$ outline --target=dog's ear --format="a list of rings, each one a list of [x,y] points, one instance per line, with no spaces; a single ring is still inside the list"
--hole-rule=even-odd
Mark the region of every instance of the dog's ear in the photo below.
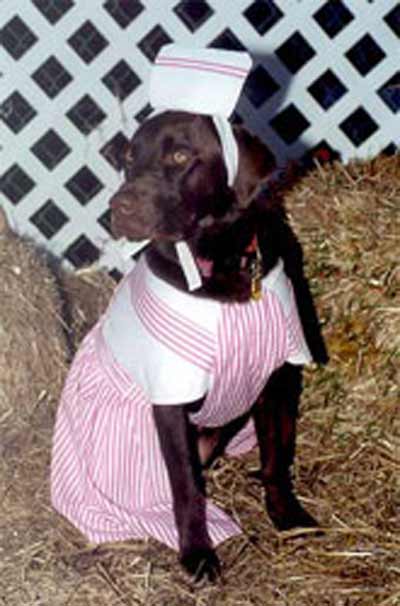
[[[247,207],[262,184],[276,167],[275,157],[263,142],[257,137],[251,134],[244,128],[240,126],[234,126],[234,132],[239,148],[239,165],[238,174],[233,187],[238,200],[239,206],[243,208]]]

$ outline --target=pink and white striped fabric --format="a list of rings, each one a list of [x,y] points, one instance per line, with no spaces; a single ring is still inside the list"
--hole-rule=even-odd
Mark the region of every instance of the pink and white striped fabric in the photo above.
[[[201,427],[218,427],[246,412],[256,399],[272,372],[286,360],[296,364],[308,363],[311,357],[305,342],[291,287],[280,262],[263,282],[263,299],[243,304],[222,304],[183,293],[157,278],[142,258],[119,286],[107,311],[84,341],[74,360],[66,382],[58,412],[54,436],[51,475],[51,490],[53,506],[95,543],[152,537],[178,550],[178,540],[172,506],[172,495],[152,416],[152,403],[167,404],[189,402],[205,395],[205,402],[200,411],[190,418]],[[215,545],[240,532],[238,525],[216,505],[207,501],[207,521],[210,537]],[[250,422],[230,443],[228,453],[236,456],[255,446],[254,426]]]

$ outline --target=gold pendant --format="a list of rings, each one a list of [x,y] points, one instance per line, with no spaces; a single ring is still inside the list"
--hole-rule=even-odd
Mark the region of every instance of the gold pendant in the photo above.
[[[255,301],[261,300],[262,296],[262,289],[261,280],[252,278],[251,285],[251,299]]]
[[[262,298],[262,279],[263,275],[262,258],[257,241],[256,254],[254,259],[251,264],[250,270],[251,274],[251,299],[257,301]]]

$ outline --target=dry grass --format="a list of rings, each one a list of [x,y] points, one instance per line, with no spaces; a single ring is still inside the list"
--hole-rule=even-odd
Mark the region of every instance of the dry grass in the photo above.
[[[56,515],[49,506],[48,483],[53,404],[60,390],[49,375],[46,389],[53,401],[42,399],[30,406],[31,417],[20,417],[18,408],[10,416],[0,419],[0,437],[6,437],[0,471],[0,605],[106,606],[398,606],[400,602],[400,449],[399,396],[400,294],[398,268],[400,237],[400,157],[391,157],[346,166],[319,167],[294,187],[286,199],[292,221],[304,246],[309,275],[332,359],[327,368],[307,371],[299,432],[296,480],[298,494],[326,528],[323,536],[276,533],[263,511],[260,485],[246,477],[249,469],[257,464],[255,454],[242,460],[224,459],[209,475],[211,496],[240,520],[245,534],[226,542],[218,551],[224,563],[223,580],[219,586],[194,588],[179,570],[173,552],[153,542],[129,542],[93,548],[66,522]],[[80,291],[79,284],[73,295],[72,310],[84,309],[88,298],[97,295],[95,287]],[[83,312],[91,323],[99,310]],[[39,324],[49,338],[53,333]]]
[[[46,257],[35,249],[31,243],[1,230],[1,216],[0,219],[0,396],[0,421],[11,417],[11,422],[20,418],[26,419],[35,413],[35,407],[51,396],[51,391],[60,389],[64,377],[67,351],[62,321],[61,307],[56,280],[48,267]]]
[[[76,350],[79,344],[83,338],[105,310],[109,302],[112,293],[115,286],[115,282],[106,271],[103,271],[89,267],[73,272],[59,272],[59,285],[61,298],[63,302],[64,312],[64,316],[67,320],[68,327],[69,343],[72,350]]]

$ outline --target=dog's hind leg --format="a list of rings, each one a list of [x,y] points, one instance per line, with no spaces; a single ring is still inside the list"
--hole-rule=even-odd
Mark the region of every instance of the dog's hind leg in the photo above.
[[[203,468],[209,467],[211,463],[214,459],[214,453],[220,441],[221,434],[221,430],[218,428],[205,428],[203,429],[198,429],[198,451],[201,464]]]
[[[229,443],[246,424],[250,417],[250,413],[245,414],[231,421],[225,426],[218,428],[206,428],[199,432],[198,442],[198,446],[201,463],[204,469],[209,468],[219,457],[224,455],[226,448]]]
[[[297,527],[317,527],[318,523],[300,504],[293,491],[290,468],[294,461],[296,436],[296,423],[299,403],[302,386],[302,368],[285,363],[281,368],[273,373],[252,411],[259,445],[261,467],[260,476],[266,491],[266,508],[273,523],[280,530],[286,530]]]

